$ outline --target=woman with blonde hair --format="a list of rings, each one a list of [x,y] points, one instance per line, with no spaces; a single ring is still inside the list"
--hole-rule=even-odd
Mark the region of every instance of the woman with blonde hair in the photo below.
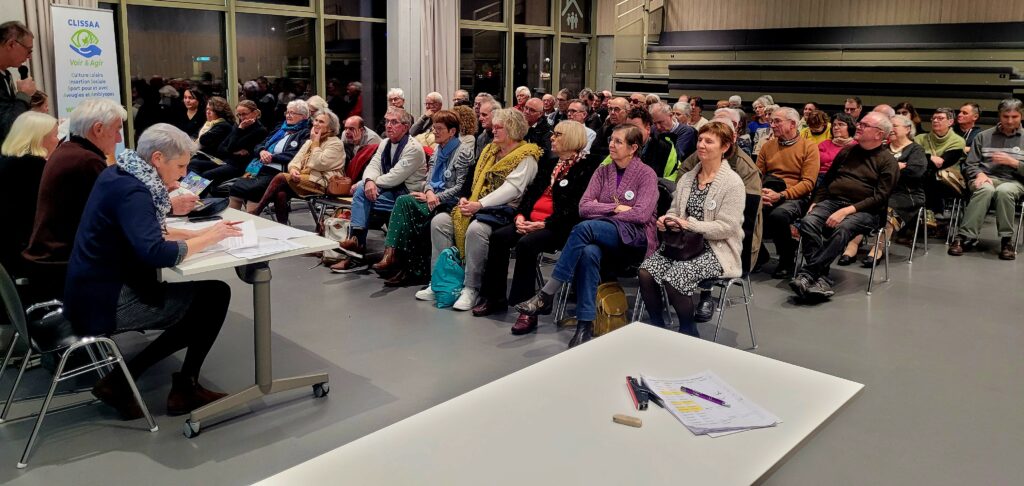
[[[551,137],[551,150],[559,157],[550,174],[540,174],[529,186],[511,224],[497,229],[492,233],[482,289],[483,302],[472,310],[475,315],[480,316],[502,312],[507,308],[508,302],[519,303],[531,298],[536,292],[535,283],[537,279],[537,257],[542,252],[556,252],[564,246],[573,227],[581,220],[579,213],[580,200],[594,172],[601,161],[600,157],[589,157],[583,151],[586,145],[586,132],[582,123],[566,120],[554,126]],[[520,315],[511,331],[515,336],[532,332],[537,329],[537,316]],[[510,254],[514,247],[516,260],[511,289],[506,298],[507,276]]]
[[[315,119],[316,116],[320,111],[328,109],[328,103],[321,96],[315,95],[307,99],[306,102],[309,108],[310,114],[310,119]]]
[[[319,111],[315,119],[308,139],[287,166],[287,171],[279,173],[273,177],[259,203],[248,211],[252,214],[259,214],[271,202],[275,203],[274,208],[277,222],[287,224],[290,210],[288,202],[290,198],[324,194],[330,179],[343,174],[346,158],[343,144],[338,136],[340,129],[340,122],[336,114],[326,108]]]
[[[9,210],[6,226],[5,235],[0,243],[0,262],[9,273],[16,276],[21,273],[20,254],[27,246],[33,227],[40,183],[46,159],[58,145],[57,132],[57,120],[48,114],[31,111],[27,111],[16,118],[0,150],[0,179],[10,184],[8,190],[0,192],[0,204]]]

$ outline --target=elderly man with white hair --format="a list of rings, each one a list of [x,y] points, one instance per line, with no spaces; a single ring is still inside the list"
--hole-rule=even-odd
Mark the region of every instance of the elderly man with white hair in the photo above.
[[[124,366],[105,376],[94,386],[92,393],[127,420],[143,417],[141,398],[129,380],[136,378],[154,365],[182,349],[188,349],[179,372],[171,374],[171,389],[166,403],[168,415],[181,415],[226,396],[203,388],[198,381],[200,370],[222,327],[231,297],[230,286],[218,280],[167,283],[159,281],[157,270],[174,266],[226,238],[241,236],[234,223],[223,221],[201,230],[168,229],[164,220],[172,207],[169,194],[186,174],[189,161],[196,147],[187,134],[169,124],[159,123],[148,128],[140,137],[137,151],[127,150],[118,155],[116,164],[102,171],[86,202],[68,268],[63,312],[80,336],[99,336],[128,331],[163,330],[161,334]]]
[[[774,110],[768,120],[774,137],[765,144],[757,157],[757,166],[763,177],[762,201],[765,220],[764,229],[766,236],[774,240],[779,262],[773,274],[774,278],[790,279],[793,272],[797,242],[793,239],[790,226],[803,216],[808,198],[814,189],[820,166],[819,152],[816,143],[799,136],[797,127],[800,117],[799,113],[792,108],[785,107]]]
[[[424,103],[425,110],[424,113],[414,125],[410,128],[409,133],[413,136],[417,136],[423,133],[429,132],[432,128],[433,122],[432,120],[433,114],[443,109],[444,102],[443,97],[439,92],[431,92],[426,95]]]
[[[845,149],[839,153],[820,185],[814,191],[811,208],[800,225],[804,264],[789,284],[798,297],[810,300],[825,300],[835,294],[829,274],[831,264],[842,252],[853,237],[879,228],[885,218],[889,196],[896,184],[900,169],[894,155],[882,144],[892,130],[891,121],[880,113],[872,112],[867,114],[857,126],[856,139],[858,144]]]
[[[881,113],[882,114],[889,118],[896,116],[896,113],[893,107],[887,104],[879,104],[874,107],[873,112]]]
[[[482,100],[480,103],[478,119],[480,123],[481,131],[477,136],[475,146],[474,161],[478,160],[485,147],[492,142],[494,135],[493,136],[492,119],[493,113],[502,108],[501,104],[488,94],[488,97]]]
[[[470,98],[470,93],[466,90],[462,89],[458,89],[453,93],[452,102],[452,106],[457,106],[461,105],[470,106],[472,105]]]
[[[71,112],[69,123],[70,139],[56,148],[49,157],[40,181],[38,203],[29,244],[22,254],[28,263],[27,273],[39,292],[47,298],[61,298],[64,286],[64,274],[85,204],[100,173],[112,163],[116,147],[122,140],[122,125],[128,114],[123,107],[110,99],[90,99],[82,102]],[[194,206],[195,198],[188,202]]]

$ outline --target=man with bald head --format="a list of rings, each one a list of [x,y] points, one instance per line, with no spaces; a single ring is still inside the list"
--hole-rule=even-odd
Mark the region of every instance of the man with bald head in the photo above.
[[[896,115],[895,110],[890,105],[886,104],[880,104],[874,107],[873,112],[880,113],[884,115],[889,118],[890,118]]]
[[[431,92],[426,95],[424,103],[425,111],[418,121],[410,128],[409,132],[413,137],[432,130],[433,125],[432,116],[443,108],[443,96],[437,92]]]
[[[888,199],[899,175],[899,167],[892,153],[882,145],[893,128],[889,118],[880,113],[870,112],[858,123],[855,138],[858,143],[841,151],[813,195],[811,208],[800,224],[804,264],[789,284],[798,297],[814,301],[826,300],[834,294],[829,276],[830,265],[842,252],[854,236],[867,233],[880,227],[886,215]]]
[[[616,97],[609,100],[607,107],[608,113],[607,118],[600,128],[597,132],[597,137],[591,148],[591,153],[607,155],[609,153],[608,144],[608,140],[616,126],[626,123],[629,106],[628,101],[624,98],[620,97]]]
[[[529,129],[524,139],[524,141],[538,145],[544,152],[545,159],[550,156],[550,141],[552,129],[543,113],[544,105],[541,99],[537,98],[529,98],[523,106],[523,114],[526,119]]]

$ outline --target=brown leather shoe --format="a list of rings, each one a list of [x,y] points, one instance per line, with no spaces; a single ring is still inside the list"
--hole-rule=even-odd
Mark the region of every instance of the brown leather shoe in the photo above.
[[[508,303],[506,299],[495,300],[484,298],[480,304],[472,308],[472,314],[477,317],[481,317],[493,314],[504,313],[508,307]]]
[[[1010,238],[1004,238],[1002,242],[1001,249],[999,255],[999,259],[1004,260],[1015,260],[1016,253],[1015,248]]]
[[[360,245],[358,240],[354,235],[346,240],[342,241],[339,245],[339,248],[344,252],[350,255],[358,257],[362,257],[365,252],[365,247],[362,245]]]
[[[384,285],[387,287],[395,287],[420,286],[429,283],[429,278],[425,276],[416,276],[407,270],[403,269],[394,274],[393,276],[385,280]]]
[[[199,384],[196,378],[180,374],[175,372],[172,376],[172,387],[167,400],[167,411],[169,416],[176,416],[190,413],[196,409],[227,396],[227,394],[207,390]]]
[[[524,314],[520,314],[511,329],[511,334],[516,335],[521,335],[531,333],[536,331],[538,323],[538,318],[535,316],[528,316]]]
[[[381,274],[393,271],[397,265],[397,256],[395,248],[386,246],[382,259],[378,262],[371,266],[372,270],[376,271]]]
[[[132,420],[144,417],[144,415],[141,408],[135,398],[122,372],[119,369],[107,375],[96,383],[92,389],[92,394],[101,401],[115,409],[119,414],[123,420]]]
[[[960,237],[955,237],[947,250],[947,254],[953,256],[962,256],[964,252],[963,244]]]

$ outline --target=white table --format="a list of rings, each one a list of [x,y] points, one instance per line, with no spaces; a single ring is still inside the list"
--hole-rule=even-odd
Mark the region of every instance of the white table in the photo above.
[[[328,375],[324,373],[295,377],[274,379],[272,373],[270,287],[271,273],[269,267],[270,261],[337,247],[337,242],[315,235],[311,235],[291,240],[306,246],[303,248],[248,260],[234,257],[224,252],[218,252],[189,259],[171,269],[182,276],[191,276],[220,269],[235,268],[238,277],[253,286],[255,369],[255,384],[241,391],[194,410],[184,424],[183,434],[191,439],[199,434],[201,420],[235,409],[264,396],[311,385],[316,396],[324,396],[328,391]],[[280,224],[273,221],[233,209],[228,209],[220,215],[227,221],[254,220],[257,230]]]
[[[343,484],[379,484],[510,485],[537,484],[640,485],[669,484],[746,485],[762,480],[818,428],[864,387],[860,384],[644,324],[635,323],[495,381],[264,480],[262,485]],[[636,411],[625,389],[625,376],[642,373],[659,378],[683,377],[709,368],[744,395],[784,420],[774,428],[749,431],[717,438],[695,436],[667,412],[652,403],[647,411]],[[619,412],[643,418],[642,429],[614,424],[610,417]]]

